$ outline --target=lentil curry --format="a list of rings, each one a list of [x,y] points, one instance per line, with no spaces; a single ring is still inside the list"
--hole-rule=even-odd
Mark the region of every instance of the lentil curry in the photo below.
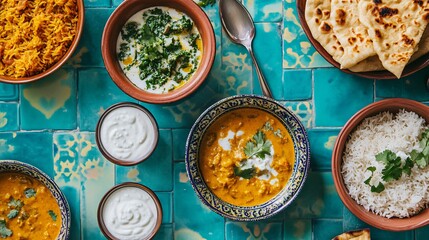
[[[47,187],[37,180],[23,174],[6,172],[0,174],[0,237],[7,239],[17,239],[21,240],[30,239],[56,239],[60,230],[62,221],[59,207],[55,199]]]
[[[295,157],[292,138],[282,123],[274,116],[262,110],[251,108],[244,108],[231,111],[220,117],[209,127],[202,141],[200,152],[200,167],[204,180],[213,193],[226,202],[240,206],[255,206],[268,201],[280,192],[285,186],[292,173]]]

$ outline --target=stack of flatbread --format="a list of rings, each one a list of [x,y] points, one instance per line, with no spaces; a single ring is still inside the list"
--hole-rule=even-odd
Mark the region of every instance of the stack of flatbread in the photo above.
[[[414,0],[307,0],[305,12],[306,21],[313,36],[342,68],[357,72],[387,70],[399,78],[408,63],[429,52],[429,31],[425,31],[429,20],[429,0],[422,1]]]

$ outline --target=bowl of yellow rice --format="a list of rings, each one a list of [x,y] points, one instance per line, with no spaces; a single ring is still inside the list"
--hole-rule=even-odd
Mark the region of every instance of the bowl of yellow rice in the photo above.
[[[82,32],[84,19],[84,7],[83,0],[37,0],[33,1],[27,0],[14,1],[0,0],[0,81],[8,83],[25,83],[34,81],[42,78],[50,74],[62,66],[69,58],[73,53],[77,46]]]

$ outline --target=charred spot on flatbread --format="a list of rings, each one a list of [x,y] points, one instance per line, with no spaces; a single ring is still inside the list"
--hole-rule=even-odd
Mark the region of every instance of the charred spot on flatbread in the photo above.
[[[380,0],[374,0],[372,1],[376,4],[381,4],[383,2]]]
[[[326,33],[325,34],[330,32],[332,28],[330,24],[326,22],[324,22],[321,24],[321,28],[320,29],[322,33]]]
[[[398,9],[395,9],[387,7],[382,7],[382,8],[378,10],[379,14],[380,17],[383,18],[390,17],[399,13]]]
[[[335,20],[338,25],[342,25],[341,26],[345,24],[346,20],[346,12],[342,9],[337,9],[336,12],[336,16]]]

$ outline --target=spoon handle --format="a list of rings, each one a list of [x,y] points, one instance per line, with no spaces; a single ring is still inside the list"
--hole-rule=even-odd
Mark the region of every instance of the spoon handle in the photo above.
[[[271,92],[263,74],[259,67],[259,66],[253,52],[252,48],[246,46],[246,47],[248,51],[249,52],[254,64],[260,85],[261,85],[261,89],[264,96],[271,98],[273,98]]]

